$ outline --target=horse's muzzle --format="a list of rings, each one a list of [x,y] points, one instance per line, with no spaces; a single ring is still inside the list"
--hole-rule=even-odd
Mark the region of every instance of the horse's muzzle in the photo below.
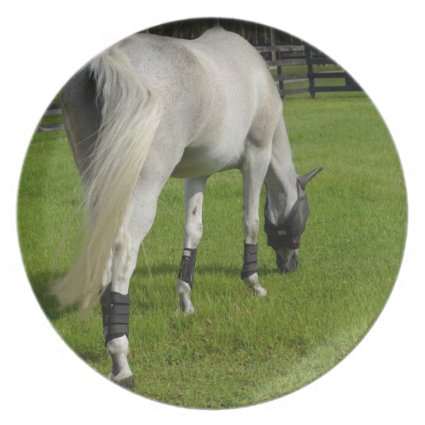
[[[298,264],[298,249],[283,248],[275,251],[276,255],[276,264],[279,271],[284,273],[293,272],[297,270]]]

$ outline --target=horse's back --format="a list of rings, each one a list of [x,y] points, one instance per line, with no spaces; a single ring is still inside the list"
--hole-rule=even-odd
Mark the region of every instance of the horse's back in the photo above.
[[[174,171],[174,176],[187,177],[212,173],[225,169],[239,167],[244,154],[247,136],[260,142],[269,143],[269,134],[276,125],[276,121],[281,109],[281,101],[271,76],[262,58],[250,44],[237,34],[215,27],[194,40],[185,40],[146,34],[137,35],[123,41],[119,46],[130,58],[134,66],[158,95],[163,105],[163,115],[156,140],[151,148],[161,153],[167,152],[181,158]]]
[[[263,59],[252,45],[236,33],[226,31],[220,27],[216,27],[207,31],[195,40],[178,39],[147,34],[136,35],[124,41],[123,46],[134,62],[135,66],[155,89],[165,98],[169,98],[168,103],[173,102],[175,94],[179,96],[180,101],[185,94],[191,98],[192,104],[198,107],[197,101],[200,96],[203,100],[212,99],[209,105],[214,101],[222,104],[226,100],[230,103],[246,101],[251,104],[255,101],[266,103],[281,103],[272,78]]]
[[[186,42],[187,47],[201,60],[205,72],[202,79],[203,86],[211,87],[208,94],[203,100],[206,106],[204,118],[208,118],[200,137],[192,141],[186,156],[189,163],[197,153],[196,147],[203,146],[202,157],[206,154],[223,169],[240,167],[246,151],[247,142],[263,145],[271,144],[271,137],[276,127],[278,118],[281,114],[282,103],[274,82],[264,61],[255,48],[239,35],[219,28],[213,28],[192,43]],[[220,160],[223,156],[227,159],[220,164]],[[195,149],[194,155],[190,155],[191,150]]]
[[[202,174],[210,174],[224,169],[238,167],[243,157],[246,137],[260,141],[266,138],[263,129],[275,126],[276,117],[281,112],[281,101],[272,78],[262,58],[250,44],[237,34],[214,27],[195,40],[186,40],[147,34],[136,34],[121,41],[114,46],[125,54],[135,70],[160,100],[162,118],[154,141],[151,146],[152,159],[170,157],[175,158],[174,175],[181,177],[189,177]],[[69,128],[79,128],[79,134],[71,142],[75,150],[78,140],[85,140],[98,129],[100,114],[96,104],[96,95],[90,75],[85,71],[73,78],[66,88],[70,123]],[[88,156],[86,150],[76,153],[83,158]],[[89,113],[84,116],[75,112],[80,109]],[[89,147],[90,141],[82,145]]]

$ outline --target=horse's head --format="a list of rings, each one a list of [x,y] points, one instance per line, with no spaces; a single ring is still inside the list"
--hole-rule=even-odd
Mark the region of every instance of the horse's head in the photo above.
[[[322,170],[321,166],[302,176],[298,177],[296,183],[297,199],[288,212],[288,208],[283,208],[279,211],[272,213],[267,197],[265,209],[265,224],[264,228],[267,235],[267,239],[268,245],[274,249],[276,254],[276,263],[280,272],[292,272],[296,270],[298,262],[301,234],[304,232],[310,211],[305,190],[307,184],[314,176]],[[271,217],[275,217],[276,224],[273,223]]]

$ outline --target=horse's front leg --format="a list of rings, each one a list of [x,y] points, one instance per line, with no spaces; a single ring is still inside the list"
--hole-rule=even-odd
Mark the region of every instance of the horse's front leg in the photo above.
[[[205,185],[208,177],[203,177],[194,179],[187,179],[185,182],[185,223],[184,246],[180,267],[176,284],[177,292],[179,296],[179,302],[181,311],[185,314],[193,314],[195,310],[191,301],[191,294],[193,289],[193,285],[196,257],[196,251],[202,237],[203,232],[202,219],[202,208]]]
[[[242,169],[243,177],[244,199],[244,248],[243,267],[241,273],[241,277],[247,287],[253,291],[256,296],[265,296],[268,292],[259,284],[258,267],[258,244],[259,222],[259,202],[261,189],[267,170],[270,158],[269,150],[259,147],[255,145],[251,145],[247,150],[245,160]]]

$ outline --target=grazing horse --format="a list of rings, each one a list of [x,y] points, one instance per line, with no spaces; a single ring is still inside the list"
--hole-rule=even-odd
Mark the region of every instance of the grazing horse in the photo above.
[[[320,167],[301,177],[296,174],[282,114],[282,103],[273,80],[263,59],[251,45],[238,35],[216,27],[192,41],[146,34],[136,34],[118,43],[96,57],[70,80],[62,90],[62,103],[67,134],[76,164],[82,179],[87,217],[85,242],[81,253],[69,272],[55,287],[55,293],[63,306],[78,303],[82,312],[86,312],[101,298],[105,343],[112,360],[111,380],[124,386],[132,386],[132,373],[128,364],[129,280],[135,268],[139,247],[154,222],[159,193],[170,176],[184,178],[186,211],[184,245],[176,286],[182,312],[189,315],[194,312],[191,297],[197,249],[202,237],[202,207],[204,190],[209,175],[229,169],[239,169],[243,176],[244,216],[244,253],[241,279],[258,296],[267,295],[258,278],[257,245],[259,226],[259,203],[261,187],[266,184],[265,228],[269,245],[275,250],[277,266],[282,271],[293,271],[297,266],[301,234],[304,230],[309,212],[305,188]]]

